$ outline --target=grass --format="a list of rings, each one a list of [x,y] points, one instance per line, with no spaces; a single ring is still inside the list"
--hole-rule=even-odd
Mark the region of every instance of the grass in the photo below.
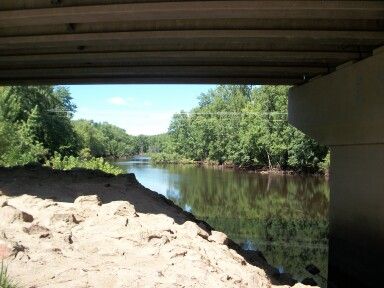
[[[16,284],[15,284],[13,280],[11,280],[8,274],[7,268],[2,261],[0,271],[0,288],[18,288],[20,287]]]

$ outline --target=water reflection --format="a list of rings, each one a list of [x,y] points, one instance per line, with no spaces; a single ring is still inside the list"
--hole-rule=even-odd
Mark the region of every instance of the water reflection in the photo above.
[[[325,179],[318,177],[311,177],[267,175],[192,166],[169,165],[153,166],[145,159],[137,159],[133,161],[119,162],[118,165],[135,174],[139,182],[148,188],[164,195],[197,217],[206,221],[216,229],[223,231],[246,249],[260,250],[271,264],[277,267],[282,271],[289,271],[296,278],[300,280],[310,275],[305,270],[305,266],[312,263],[319,267],[323,275],[327,275],[328,239],[327,241],[328,223],[329,187]],[[320,279],[315,279],[322,284]]]

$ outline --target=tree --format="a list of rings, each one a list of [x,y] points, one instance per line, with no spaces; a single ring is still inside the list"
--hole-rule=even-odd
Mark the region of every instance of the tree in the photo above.
[[[64,87],[42,86],[13,86],[2,90],[0,97],[0,112],[3,121],[20,125],[27,122],[32,113],[38,114],[38,117],[34,120],[36,128],[34,137],[36,141],[42,144],[48,151],[51,156],[55,150],[64,154],[75,154],[78,148],[76,138],[70,119],[75,111],[76,106],[71,101],[72,99],[68,89]]]
[[[231,164],[239,166],[258,166],[285,169],[289,168],[314,171],[318,170],[327,153],[327,148],[318,144],[287,123],[287,94],[289,86],[268,86],[254,87],[242,85],[224,85],[208,91],[199,97],[199,106],[193,109],[189,114],[185,113],[175,114],[171,122],[169,131],[175,151],[181,156],[200,161],[214,161],[220,164]]]
[[[44,159],[48,152],[37,139],[36,135],[39,130],[39,115],[37,107],[35,107],[26,121],[22,121],[20,125],[16,125],[12,123],[8,123],[0,120],[0,166],[11,166],[24,165],[30,163],[35,163]]]

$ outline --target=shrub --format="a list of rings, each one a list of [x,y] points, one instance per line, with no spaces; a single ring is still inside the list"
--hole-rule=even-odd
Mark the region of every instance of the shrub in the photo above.
[[[55,152],[53,157],[48,160],[44,165],[54,169],[63,170],[70,170],[76,168],[83,168],[93,170],[100,170],[107,173],[117,175],[125,173],[121,168],[115,166],[109,163],[102,158],[88,157],[84,157],[85,155],[82,157],[66,156],[62,157],[59,153]]]
[[[330,164],[330,152],[329,150],[325,158],[324,157],[324,161],[319,164],[320,171],[324,173],[325,174],[329,174]]]

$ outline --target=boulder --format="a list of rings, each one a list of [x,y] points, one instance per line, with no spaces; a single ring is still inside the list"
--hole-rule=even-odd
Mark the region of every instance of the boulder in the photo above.
[[[208,239],[210,242],[214,242],[218,244],[225,245],[227,244],[228,240],[227,235],[221,232],[217,231],[211,231],[211,235],[208,238]]]
[[[6,198],[1,196],[0,201],[0,208],[4,207],[8,205],[7,199]]]
[[[40,239],[41,238],[46,238],[51,236],[50,230],[48,228],[41,226],[37,224],[32,224],[32,225],[28,227],[24,227],[23,230],[26,233],[30,235],[38,235]]]
[[[74,203],[76,208],[87,208],[92,207],[99,206],[102,204],[100,198],[99,199],[98,195],[88,195],[86,196],[79,196],[79,197],[75,199]]]
[[[80,216],[85,219],[94,216],[96,216],[102,203],[98,195],[89,195],[85,196],[80,196],[74,200],[74,206]]]
[[[33,216],[12,206],[8,205],[7,205],[0,208],[0,217],[2,224],[10,224],[16,222],[14,221],[31,222],[34,220]]]
[[[134,206],[128,202],[123,202],[116,207],[114,207],[114,211],[113,215],[124,216],[137,216],[137,214]]]
[[[58,223],[63,224],[61,223],[68,224],[78,224],[79,222],[73,213],[56,213],[51,216],[50,221],[51,224],[56,224]]]

